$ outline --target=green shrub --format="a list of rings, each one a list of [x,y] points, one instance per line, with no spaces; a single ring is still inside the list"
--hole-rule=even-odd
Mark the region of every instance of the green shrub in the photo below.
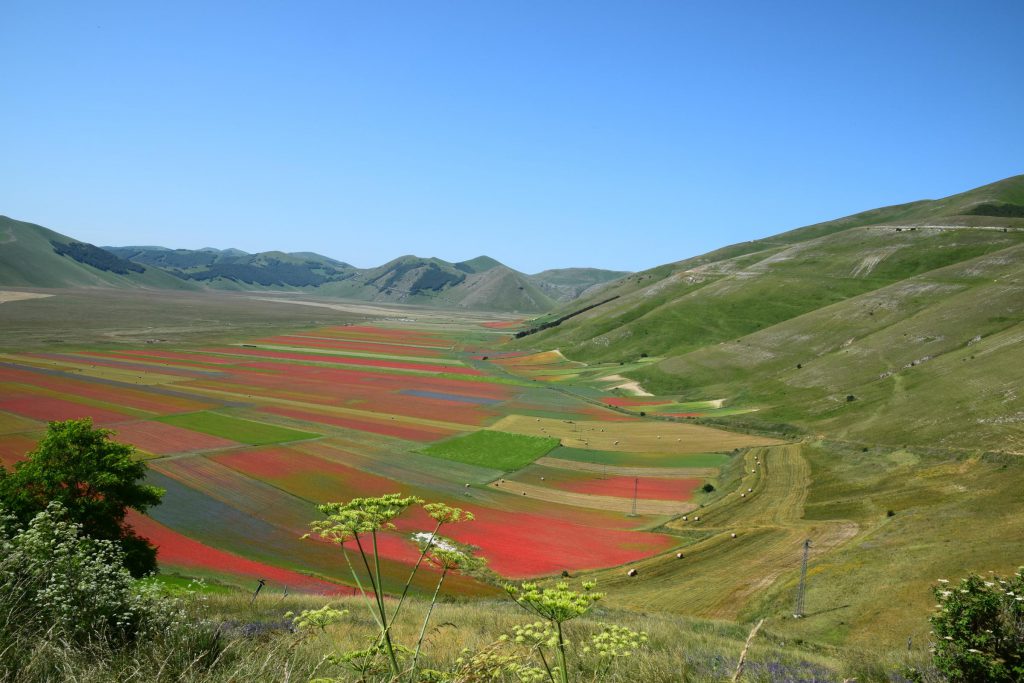
[[[183,602],[165,597],[155,583],[135,581],[124,565],[123,553],[115,542],[87,537],[59,503],[51,503],[46,510],[36,515],[27,526],[20,526],[12,515],[0,510],[0,680],[47,680],[48,674],[37,673],[89,652],[97,662],[131,645],[173,640],[178,646],[186,641],[201,645],[201,652],[183,651],[181,656],[192,664],[215,658],[219,646],[214,630],[193,618]]]
[[[972,574],[954,585],[942,579],[939,586],[933,587],[933,592],[938,601],[938,609],[930,619],[935,635],[934,661],[937,668],[955,682],[991,681],[996,682],[1024,681],[1024,567],[1020,567],[1015,575],[1006,580],[994,575],[989,581]]]

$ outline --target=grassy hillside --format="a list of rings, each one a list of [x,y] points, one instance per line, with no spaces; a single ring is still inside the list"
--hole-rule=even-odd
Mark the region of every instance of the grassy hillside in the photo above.
[[[183,281],[159,269],[138,266],[94,246],[80,242],[41,226],[0,216],[0,283],[7,286],[30,287],[141,287],[171,289],[198,289],[195,285]]]
[[[1024,218],[987,213],[1012,214],[1024,195],[1024,175],[941,200],[919,202],[870,211],[631,275],[540,319],[546,320],[613,296],[619,297],[518,342],[521,347],[559,348],[570,358],[590,362],[631,362],[643,356],[658,360],[625,373],[656,394],[678,394],[683,400],[724,399],[731,406],[758,409],[731,422],[759,426],[783,424],[836,437],[890,444],[913,443],[1024,452],[1024,404],[1014,388],[1012,369],[1024,366],[1021,338],[1024,310]]]

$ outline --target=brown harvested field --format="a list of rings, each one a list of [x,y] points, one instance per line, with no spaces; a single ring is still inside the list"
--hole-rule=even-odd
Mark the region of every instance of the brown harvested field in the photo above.
[[[631,467],[608,465],[556,458],[544,456],[535,461],[535,464],[556,469],[599,473],[603,475],[643,477],[672,478],[707,478],[717,476],[720,468],[711,467],[697,468],[667,467]]]
[[[618,512],[629,514],[633,508],[633,498],[606,496],[572,492],[506,479],[490,483],[490,487],[520,497],[524,495],[535,500],[600,510]],[[673,516],[686,513],[697,508],[696,504],[690,502],[637,499],[636,504],[636,512],[640,515]]]
[[[509,415],[493,425],[489,429],[527,435],[556,437],[564,446],[597,450],[628,452],[673,453],[696,453],[725,452],[744,447],[780,445],[783,441],[766,437],[736,433],[693,424],[661,421],[612,422],[594,421],[571,421],[515,415]]]

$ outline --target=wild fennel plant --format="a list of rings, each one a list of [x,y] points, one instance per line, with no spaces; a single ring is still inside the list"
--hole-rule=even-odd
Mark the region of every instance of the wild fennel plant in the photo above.
[[[397,647],[391,632],[413,581],[426,557],[443,569],[427,615],[428,620],[445,577],[451,570],[477,568],[483,563],[450,540],[443,545],[434,541],[443,525],[473,520],[472,513],[440,503],[425,504],[421,498],[394,493],[375,497],[356,498],[346,503],[326,503],[317,507],[327,518],[311,522],[309,534],[339,545],[354,580],[379,630],[378,640],[371,647],[337,660],[364,673],[373,666],[372,662],[383,649],[391,676],[396,679],[404,672],[397,655],[409,653],[409,649]],[[393,610],[389,610],[384,599],[378,545],[378,533],[396,529],[393,520],[410,508],[422,504],[423,509],[435,522],[435,527],[420,544],[420,552]],[[356,548],[370,585],[365,587],[347,551],[353,544]],[[415,677],[415,668],[426,629],[426,620],[413,656],[411,672]]]

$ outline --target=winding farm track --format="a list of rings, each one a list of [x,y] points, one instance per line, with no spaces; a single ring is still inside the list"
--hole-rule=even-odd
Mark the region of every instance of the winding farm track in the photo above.
[[[812,559],[827,553],[853,538],[859,530],[855,523],[842,520],[804,520],[803,509],[811,481],[809,465],[802,455],[799,443],[750,449],[745,455],[745,473],[739,489],[698,512],[699,520],[690,515],[688,521],[676,519],[667,526],[677,532],[698,532],[701,540],[683,549],[684,558],[678,559],[674,553],[648,559],[633,565],[638,571],[637,578],[627,578],[621,568],[598,573],[598,580],[615,602],[641,609],[662,609],[715,618],[734,619],[761,593],[785,577],[792,580],[798,573],[804,539],[811,539]]]

